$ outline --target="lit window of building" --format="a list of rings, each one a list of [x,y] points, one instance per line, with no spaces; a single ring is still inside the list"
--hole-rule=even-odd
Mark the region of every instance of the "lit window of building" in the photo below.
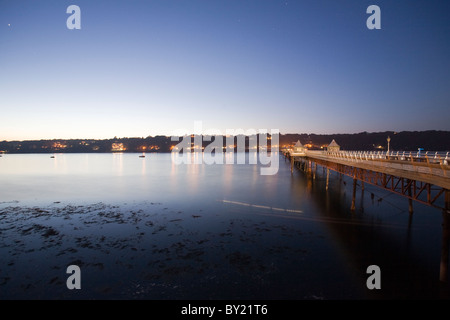
[[[126,149],[123,144],[124,143],[112,143],[112,146],[111,151],[114,152],[121,152],[126,150]]]

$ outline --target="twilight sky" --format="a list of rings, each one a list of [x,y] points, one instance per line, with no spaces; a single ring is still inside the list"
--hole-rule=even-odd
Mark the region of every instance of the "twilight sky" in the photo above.
[[[450,1],[360,0],[145,0],[0,0],[0,140],[135,137],[169,135],[182,128],[192,133],[195,121],[203,121],[203,129],[217,128],[225,134],[225,129],[279,129],[281,133],[342,133],[415,130],[450,130]],[[70,30],[66,28],[67,7],[73,4],[81,8],[81,30]],[[381,30],[368,30],[366,8],[373,3],[381,8]]]

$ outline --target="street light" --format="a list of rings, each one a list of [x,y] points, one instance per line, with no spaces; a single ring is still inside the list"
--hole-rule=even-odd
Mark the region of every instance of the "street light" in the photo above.
[[[390,142],[391,138],[388,136],[387,138],[388,146],[387,151],[389,155],[390,146]]]

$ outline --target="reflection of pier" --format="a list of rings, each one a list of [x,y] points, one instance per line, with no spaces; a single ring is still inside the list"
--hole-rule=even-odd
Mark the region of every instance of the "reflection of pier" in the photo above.
[[[284,150],[283,154],[290,160],[291,172],[296,167],[305,172],[310,178],[315,179],[318,167],[321,166],[326,176],[326,189],[328,189],[331,170],[339,173],[340,179],[345,175],[353,179],[353,186],[351,210],[355,210],[357,180],[361,181],[361,187],[364,191],[364,184],[367,183],[400,195],[409,200],[409,213],[413,214],[413,200],[443,210],[443,230],[440,272],[440,281],[448,282],[448,270],[450,227],[450,159],[449,152],[443,153],[436,153],[384,152],[346,151],[339,150],[339,146],[335,143],[326,151],[313,151],[305,149],[299,141],[292,150]]]
[[[349,211],[349,199],[346,194],[346,188],[343,183],[330,184],[330,192],[325,190],[325,176],[319,172],[320,179],[307,178],[303,183],[311,191],[311,197],[315,202],[322,220],[326,226],[332,241],[338,253],[343,259],[346,270],[355,277],[356,282],[365,298],[372,299],[449,299],[448,293],[449,285],[438,281],[439,273],[438,267],[440,255],[438,250],[425,250],[418,244],[422,235],[427,234],[422,226],[416,227],[408,217],[408,213],[401,223],[397,217],[392,221],[389,215],[376,213],[380,205],[374,204],[372,214],[368,215],[367,210]],[[369,265],[377,265],[381,268],[382,290],[366,290],[365,283],[367,277],[366,270]],[[440,240],[435,238],[433,240],[427,239],[427,243],[432,243],[435,248],[440,248]],[[363,192],[357,201],[359,209],[359,200],[363,201]],[[366,186],[366,193],[375,190]],[[439,224],[433,229],[434,233],[439,230]]]

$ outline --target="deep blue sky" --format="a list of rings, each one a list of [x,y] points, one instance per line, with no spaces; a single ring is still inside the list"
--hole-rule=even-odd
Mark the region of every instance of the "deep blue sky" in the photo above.
[[[87,138],[140,137],[159,134],[168,135],[181,128],[192,131],[196,120],[203,121],[203,128],[232,129],[278,129],[283,133],[341,133],[416,130],[450,130],[450,1],[312,0],[308,1],[272,0],[107,0],[29,0],[0,0],[0,140],[55,138]],[[81,30],[66,29],[67,7],[73,3],[81,8]],[[381,30],[368,30],[366,9],[373,3],[381,8]]]

